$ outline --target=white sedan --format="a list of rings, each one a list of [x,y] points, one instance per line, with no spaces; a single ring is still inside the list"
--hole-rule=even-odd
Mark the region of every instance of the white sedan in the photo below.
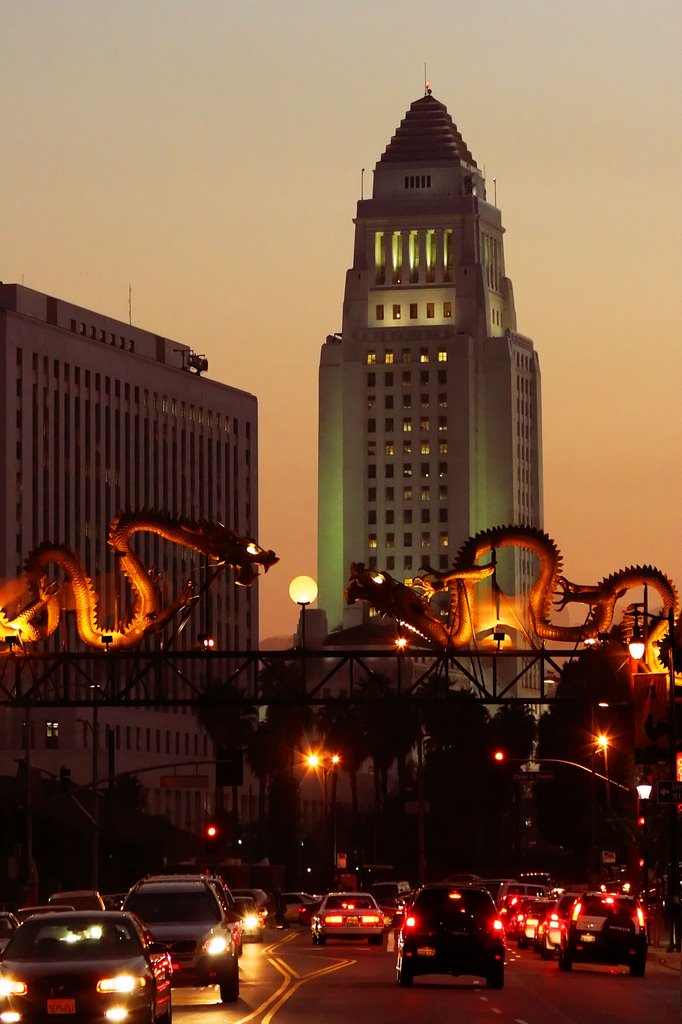
[[[312,917],[311,930],[313,944],[324,945],[328,939],[367,939],[370,945],[381,945],[383,941],[384,925],[384,915],[373,896],[367,893],[339,892],[329,894],[323,899],[319,908]]]

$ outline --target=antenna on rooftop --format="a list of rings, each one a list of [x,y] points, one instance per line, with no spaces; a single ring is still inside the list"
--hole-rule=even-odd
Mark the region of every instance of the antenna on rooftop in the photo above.
[[[431,95],[432,91],[431,88],[430,83],[427,77],[427,64],[425,60],[424,65],[424,96]]]
[[[365,168],[363,167],[361,171],[361,200],[364,200],[364,180]]]
[[[129,324],[132,325],[132,287],[130,283],[129,286],[128,304],[129,310]]]

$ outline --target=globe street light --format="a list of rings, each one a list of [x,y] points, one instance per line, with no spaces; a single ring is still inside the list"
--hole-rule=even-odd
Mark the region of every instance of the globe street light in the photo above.
[[[294,578],[289,585],[289,594],[292,601],[300,606],[301,610],[300,619],[300,635],[301,641],[300,645],[303,650],[305,649],[305,617],[306,607],[316,599],[318,591],[318,587],[314,579],[305,575],[301,575]]]

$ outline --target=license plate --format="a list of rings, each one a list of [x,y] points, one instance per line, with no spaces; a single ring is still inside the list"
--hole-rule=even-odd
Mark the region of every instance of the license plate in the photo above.
[[[417,955],[424,957],[432,957],[436,955],[436,951],[435,948],[429,947],[417,947]]]
[[[350,916],[345,918],[345,924],[349,926],[358,926],[359,921],[357,917]]]
[[[596,936],[592,933],[581,933],[581,941],[585,943],[592,943],[596,941]]]
[[[63,1014],[74,1014],[76,1011],[75,999],[47,999],[47,1010],[48,1014],[60,1015]]]

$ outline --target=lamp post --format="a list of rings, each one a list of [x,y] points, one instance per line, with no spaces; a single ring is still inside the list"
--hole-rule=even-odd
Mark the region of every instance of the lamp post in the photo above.
[[[680,882],[678,844],[678,814],[677,803],[673,802],[670,804],[669,833],[668,912],[670,928],[668,952],[680,951],[682,944],[682,935],[680,929]],[[677,738],[675,684],[675,619],[674,610],[670,609],[667,616],[668,624],[667,650],[669,767],[670,779],[675,782],[677,776]],[[630,654],[635,662],[642,660],[646,651],[646,645],[639,632],[638,610],[641,605],[635,604],[635,619],[632,637],[628,645]],[[661,616],[650,615],[645,602],[643,608],[645,634],[649,617],[660,623]]]
[[[318,588],[315,580],[308,576],[301,575],[294,578],[289,585],[289,594],[292,601],[300,606],[301,611],[300,616],[300,646],[302,650],[305,650],[306,643],[305,638],[305,614],[307,606],[314,601],[317,596]]]
[[[328,778],[330,771],[332,775],[332,836],[333,868],[332,875],[336,868],[336,773],[341,760],[340,755],[320,752],[308,754],[306,760],[308,767],[316,771],[321,770],[323,782],[323,872],[325,884],[329,879],[330,874],[329,855],[329,817]]]

